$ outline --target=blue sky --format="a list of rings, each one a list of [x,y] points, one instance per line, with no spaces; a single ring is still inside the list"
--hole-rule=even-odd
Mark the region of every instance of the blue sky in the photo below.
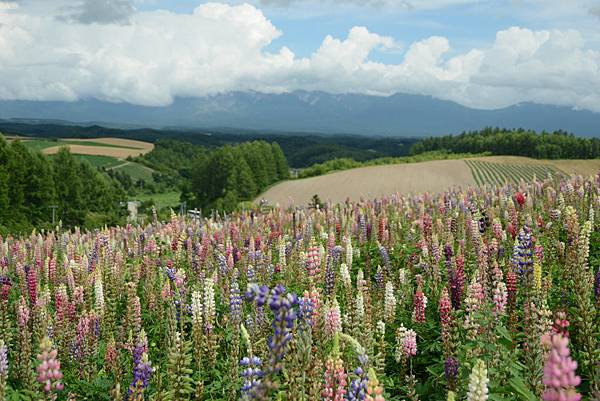
[[[268,48],[272,50],[288,45],[298,56],[307,57],[317,48],[325,36],[344,37],[353,26],[364,26],[373,32],[395,38],[398,42],[405,45],[435,35],[447,37],[452,44],[452,51],[462,52],[475,47],[484,47],[492,43],[497,32],[512,26],[524,26],[531,29],[579,28],[582,24],[590,29],[600,29],[600,18],[592,13],[595,7],[600,7],[600,1],[553,0],[533,1],[509,0],[449,1],[447,6],[411,10],[394,4],[405,4],[402,0],[390,0],[391,6],[357,6],[356,3],[368,3],[368,1],[337,1],[316,3],[297,1],[282,5],[276,0],[272,2],[253,2],[282,33]],[[208,2],[193,0],[138,0],[137,9],[150,11],[164,9],[182,13],[191,13],[198,5]],[[376,54],[373,58],[387,62],[400,62],[402,55],[402,50]],[[229,4],[243,3],[230,0]],[[570,13],[564,13],[564,9],[569,9]],[[420,0],[413,0],[417,5]]]
[[[562,105],[600,112],[600,0],[246,0],[220,0],[213,2],[193,0],[0,0],[0,99],[76,101],[83,98],[157,106],[169,104],[177,96],[204,96],[231,91],[252,91],[276,93],[298,90],[320,90],[335,93],[362,93],[385,96],[400,92],[426,95],[457,102],[470,107],[492,109],[524,102]]]

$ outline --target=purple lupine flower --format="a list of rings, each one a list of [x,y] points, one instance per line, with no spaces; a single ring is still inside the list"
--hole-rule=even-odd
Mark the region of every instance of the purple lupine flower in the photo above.
[[[257,307],[262,307],[266,303],[270,290],[266,285],[259,286],[253,283],[249,288],[245,295],[247,300],[250,302],[255,302]]]
[[[241,322],[242,316],[241,309],[242,303],[242,299],[240,293],[239,285],[237,281],[233,281],[230,290],[230,312],[232,321],[237,325]]]
[[[222,277],[226,277],[227,275],[228,270],[227,261],[224,255],[220,253],[219,252],[216,256],[218,261],[219,267],[219,273]]]
[[[445,362],[444,369],[445,377],[450,386],[453,386],[456,382],[458,378],[459,368],[459,364],[458,360],[452,357],[448,357]]]
[[[246,274],[247,282],[250,283],[254,282],[255,276],[255,274],[254,269],[252,265],[249,265],[247,269]]]
[[[328,257],[327,260],[326,264],[325,277],[325,293],[330,296],[333,292],[335,287],[335,280],[336,272],[334,266],[334,264],[331,257]]]
[[[176,269],[172,267],[167,267],[166,270],[166,272],[170,281],[173,282],[176,278]]]
[[[147,353],[144,352],[141,356],[138,362],[135,366],[133,372],[133,378],[128,391],[127,398],[128,399],[130,398],[134,391],[142,391],[148,387],[149,381],[151,376],[153,372],[153,369],[149,360]]]
[[[360,366],[355,369],[354,374],[358,376],[350,383],[350,388],[347,394],[347,400],[352,401],[361,401],[365,400],[367,395],[368,381],[367,367],[368,357],[364,354],[359,356]]]
[[[305,296],[299,299],[299,307],[297,315],[299,323],[299,330],[303,329],[307,326],[312,326],[313,324],[314,304],[311,298],[305,295]]]
[[[451,259],[454,255],[452,244],[446,244],[444,247],[444,254],[445,258],[447,261]]]
[[[391,271],[391,263],[389,255],[386,249],[383,245],[379,244],[378,248],[379,250],[380,255],[384,263],[386,271],[389,274]]]
[[[379,290],[383,290],[385,286],[383,272],[381,266],[378,266],[375,276],[375,281],[376,285]]]
[[[269,337],[267,342],[268,350],[268,360],[264,370],[265,381],[252,387],[246,398],[260,400],[268,400],[269,392],[272,388],[274,376],[280,372],[283,366],[282,362],[288,350],[289,344],[293,336],[292,331],[297,315],[296,308],[299,303],[296,294],[292,293],[286,293],[285,287],[280,284],[270,291],[266,286],[258,287],[256,284],[251,287],[246,295],[247,299],[255,301],[258,306],[262,307],[266,301],[267,295],[270,293],[268,304],[274,316],[272,323],[273,335]]]
[[[331,252],[331,255],[333,259],[333,262],[336,264],[340,262],[342,253],[343,253],[343,248],[339,245],[335,245],[337,246],[334,246]]]
[[[290,293],[286,294],[284,285],[278,284],[271,292],[271,296],[269,302],[269,306],[274,315],[272,326],[274,330],[273,334],[268,340],[270,370],[275,373],[281,371],[281,363],[287,351],[289,343],[293,336],[292,331],[297,315],[294,307],[298,305],[298,299],[295,293]]]
[[[244,382],[241,388],[242,398],[243,399],[251,398],[252,391],[255,387],[260,386],[261,380],[264,375],[263,371],[261,369],[262,362],[261,359],[255,356],[245,357],[240,361],[240,365],[244,367],[241,373],[241,375],[244,380]]]
[[[521,274],[530,274],[533,270],[533,249],[531,229],[526,225],[519,231],[518,238],[518,243],[516,251],[518,272]]]

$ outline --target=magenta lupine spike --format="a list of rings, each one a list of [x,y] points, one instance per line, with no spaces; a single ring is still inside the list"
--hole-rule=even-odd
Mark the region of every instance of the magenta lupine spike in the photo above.
[[[425,311],[427,303],[427,299],[422,290],[422,280],[420,276],[417,276],[417,289],[414,296],[414,307],[413,318],[415,322],[420,323],[425,323]]]
[[[27,283],[28,290],[30,302],[32,306],[36,304],[37,300],[37,275],[36,268],[32,266],[33,267],[26,267]]]
[[[542,343],[549,348],[547,352],[545,360],[543,382],[546,388],[542,396],[543,401],[579,401],[583,397],[577,391],[575,387],[581,383],[580,377],[576,374],[577,362],[570,357],[570,352],[568,346],[569,340],[558,333],[553,335],[545,335],[542,339]]]

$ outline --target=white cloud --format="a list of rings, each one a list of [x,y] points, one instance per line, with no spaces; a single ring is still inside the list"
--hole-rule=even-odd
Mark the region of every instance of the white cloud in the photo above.
[[[326,3],[338,5],[346,5],[364,7],[384,7],[410,11],[438,9],[453,6],[467,4],[474,4],[484,2],[490,0],[325,0]],[[262,6],[289,7],[302,4],[323,4],[323,0],[320,1],[316,0],[256,0],[256,3]]]
[[[191,14],[179,14],[167,11],[136,12],[129,16],[127,24],[114,23],[92,24],[70,23],[44,13],[28,13],[14,4],[0,3],[0,99],[71,100],[90,98],[147,105],[167,105],[177,96],[200,96],[235,90],[278,92],[300,89],[387,95],[397,92],[423,94],[456,101],[472,107],[495,108],[525,101],[565,105],[600,111],[600,52],[587,48],[583,34],[574,30],[532,30],[515,27],[500,31],[488,47],[475,49],[450,57],[451,44],[446,37],[436,36],[409,44],[399,64],[376,63],[369,56],[375,51],[391,51],[399,46],[393,38],[376,34],[363,27],[353,27],[345,39],[327,36],[313,54],[304,58],[297,57],[287,46],[273,52],[265,49],[282,34],[255,6],[246,4],[234,6],[217,3],[202,4]]]

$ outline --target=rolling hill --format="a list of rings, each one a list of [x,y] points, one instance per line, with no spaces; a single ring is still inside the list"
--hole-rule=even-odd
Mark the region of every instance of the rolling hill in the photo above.
[[[453,187],[461,187],[487,185],[502,185],[506,183],[517,183],[522,180],[529,181],[535,176],[540,179],[546,178],[548,174],[555,175],[564,175],[577,174],[588,176],[596,174],[600,168],[600,160],[540,160],[523,157],[509,156],[492,156],[464,159],[428,161],[424,162],[364,167],[341,171],[309,178],[285,181],[271,187],[258,197],[257,201],[264,199],[273,205],[278,204],[283,207],[291,205],[306,205],[312,196],[317,194],[322,201],[343,202],[348,198],[353,201],[392,195],[396,193],[406,194],[423,192],[438,193]]]

